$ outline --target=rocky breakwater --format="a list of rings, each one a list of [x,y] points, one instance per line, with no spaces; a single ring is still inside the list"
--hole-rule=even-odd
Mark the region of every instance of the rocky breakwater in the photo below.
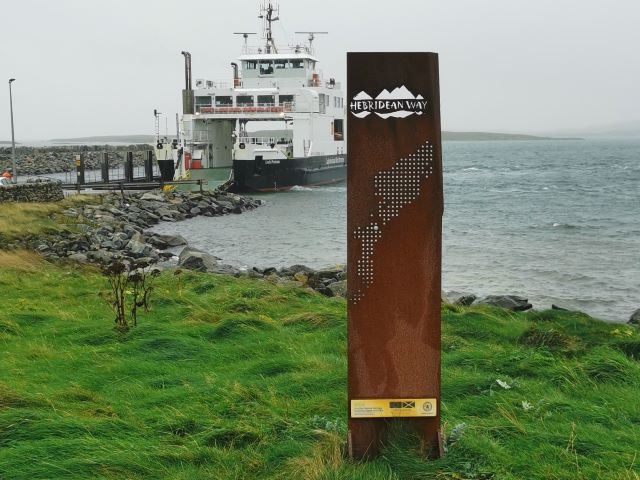
[[[26,184],[21,184],[11,185],[4,187],[0,187],[0,203],[15,202],[55,202],[63,199],[64,195],[61,184],[57,182],[46,182],[48,183]]]
[[[139,166],[143,165],[147,152],[153,148],[145,143],[125,146],[111,146],[107,145],[93,146],[84,145],[70,146],[28,147],[21,146],[16,148],[16,167],[20,176],[36,175],[69,172],[75,170],[74,158],[75,154],[83,154],[85,161],[85,168],[89,170],[101,168],[104,154],[108,152],[110,167],[115,167],[124,164],[127,152],[133,152],[134,165]],[[0,171],[12,167],[11,147],[1,147],[0,152]]]
[[[68,228],[47,237],[23,239],[22,244],[38,251],[46,258],[54,261],[67,258],[78,262],[105,265],[118,258],[140,259],[152,264],[174,256],[166,249],[186,244],[186,240],[179,236],[171,236],[147,233],[145,229],[162,221],[176,222],[197,216],[211,217],[239,213],[258,207],[262,202],[237,195],[219,192],[192,193],[188,192],[149,192],[121,195],[111,194],[101,197],[101,203],[64,210],[61,222]],[[19,245],[8,245],[9,249]]]
[[[311,289],[329,297],[339,296],[346,297],[347,291],[347,278],[346,267],[341,265],[331,268],[317,270],[303,265],[296,265],[279,269],[272,267],[262,269],[255,267],[248,269],[239,269],[227,264],[221,263],[221,259],[205,252],[189,247],[185,247],[180,254],[178,265],[183,268],[198,271],[262,279],[275,284],[284,285],[293,285]]]

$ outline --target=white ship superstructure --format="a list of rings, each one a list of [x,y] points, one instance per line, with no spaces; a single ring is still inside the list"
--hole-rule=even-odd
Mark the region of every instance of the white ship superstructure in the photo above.
[[[343,180],[346,173],[345,102],[341,84],[332,78],[324,78],[318,67],[318,60],[313,53],[313,42],[316,32],[306,32],[310,43],[282,49],[277,48],[271,32],[271,24],[278,19],[271,1],[262,6],[261,18],[265,21],[265,44],[261,49],[247,46],[249,33],[242,33],[245,41],[243,53],[233,65],[233,76],[230,82],[219,82],[202,79],[195,80],[195,88],[191,90],[191,57],[185,51],[186,88],[183,92],[182,134],[185,147],[184,160],[180,162],[180,174],[185,174],[187,170],[232,167],[234,183],[237,190],[282,190],[297,185],[324,184]]]

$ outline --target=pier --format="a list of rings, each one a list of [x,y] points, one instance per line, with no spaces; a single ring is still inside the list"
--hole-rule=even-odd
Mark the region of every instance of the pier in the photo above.
[[[207,180],[200,179],[194,180],[173,180],[173,168],[169,165],[160,167],[153,151],[149,150],[145,154],[143,165],[134,165],[134,151],[126,152],[124,164],[115,165],[118,160],[113,152],[101,152],[102,160],[98,169],[86,169],[85,153],[74,154],[74,162],[75,170],[67,173],[62,184],[63,190],[75,190],[79,192],[83,190],[147,190],[179,185],[197,185],[200,191],[204,191],[204,185],[208,183]]]

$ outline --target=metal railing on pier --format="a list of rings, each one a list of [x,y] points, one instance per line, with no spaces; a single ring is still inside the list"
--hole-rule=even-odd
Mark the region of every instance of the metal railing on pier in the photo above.
[[[101,169],[92,169],[90,170],[85,170],[84,177],[84,183],[100,183],[105,182],[105,171]],[[108,168],[108,173],[106,179],[110,181],[117,182],[126,180],[126,170],[124,165],[113,167]],[[133,165],[133,179],[143,179],[147,178],[146,166],[137,166]],[[66,172],[63,182],[65,184],[75,184],[77,180],[77,172]],[[160,174],[159,166],[153,165],[152,178],[158,177]]]
[[[150,182],[141,181],[135,182],[127,182],[123,181],[104,183],[82,184],[76,183],[67,184],[63,183],[61,187],[65,190],[75,190],[79,193],[83,190],[108,191],[133,191],[159,189],[163,189],[167,186],[190,185],[198,185],[201,193],[204,191],[204,185],[208,185],[208,181],[203,179],[191,180],[182,180],[164,181],[160,179],[159,180]]]
[[[137,189],[144,189],[160,187],[173,179],[175,166],[171,160],[157,162],[153,151],[149,150],[146,154],[143,166],[135,166],[133,152],[127,152],[124,165],[112,168],[110,164],[110,157],[108,151],[103,154],[102,164],[100,170],[86,170],[84,154],[75,155],[75,165],[76,171],[67,175],[63,185],[63,189],[74,189],[78,191],[85,189],[110,189],[112,185],[114,189],[131,189],[130,185],[135,185]]]

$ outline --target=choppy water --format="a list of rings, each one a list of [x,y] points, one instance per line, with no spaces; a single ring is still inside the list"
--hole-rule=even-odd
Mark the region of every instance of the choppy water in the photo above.
[[[591,140],[587,141],[453,142],[444,144],[445,190],[443,289],[486,294],[514,293],[527,296],[537,308],[549,307],[551,303],[581,310],[608,320],[625,321],[640,304],[640,140]],[[268,202],[266,206],[245,214],[214,218],[201,217],[178,223],[165,223],[154,229],[165,233],[182,233],[194,245],[237,265],[282,266],[298,263],[319,267],[346,262],[346,186],[339,185],[259,196]]]

